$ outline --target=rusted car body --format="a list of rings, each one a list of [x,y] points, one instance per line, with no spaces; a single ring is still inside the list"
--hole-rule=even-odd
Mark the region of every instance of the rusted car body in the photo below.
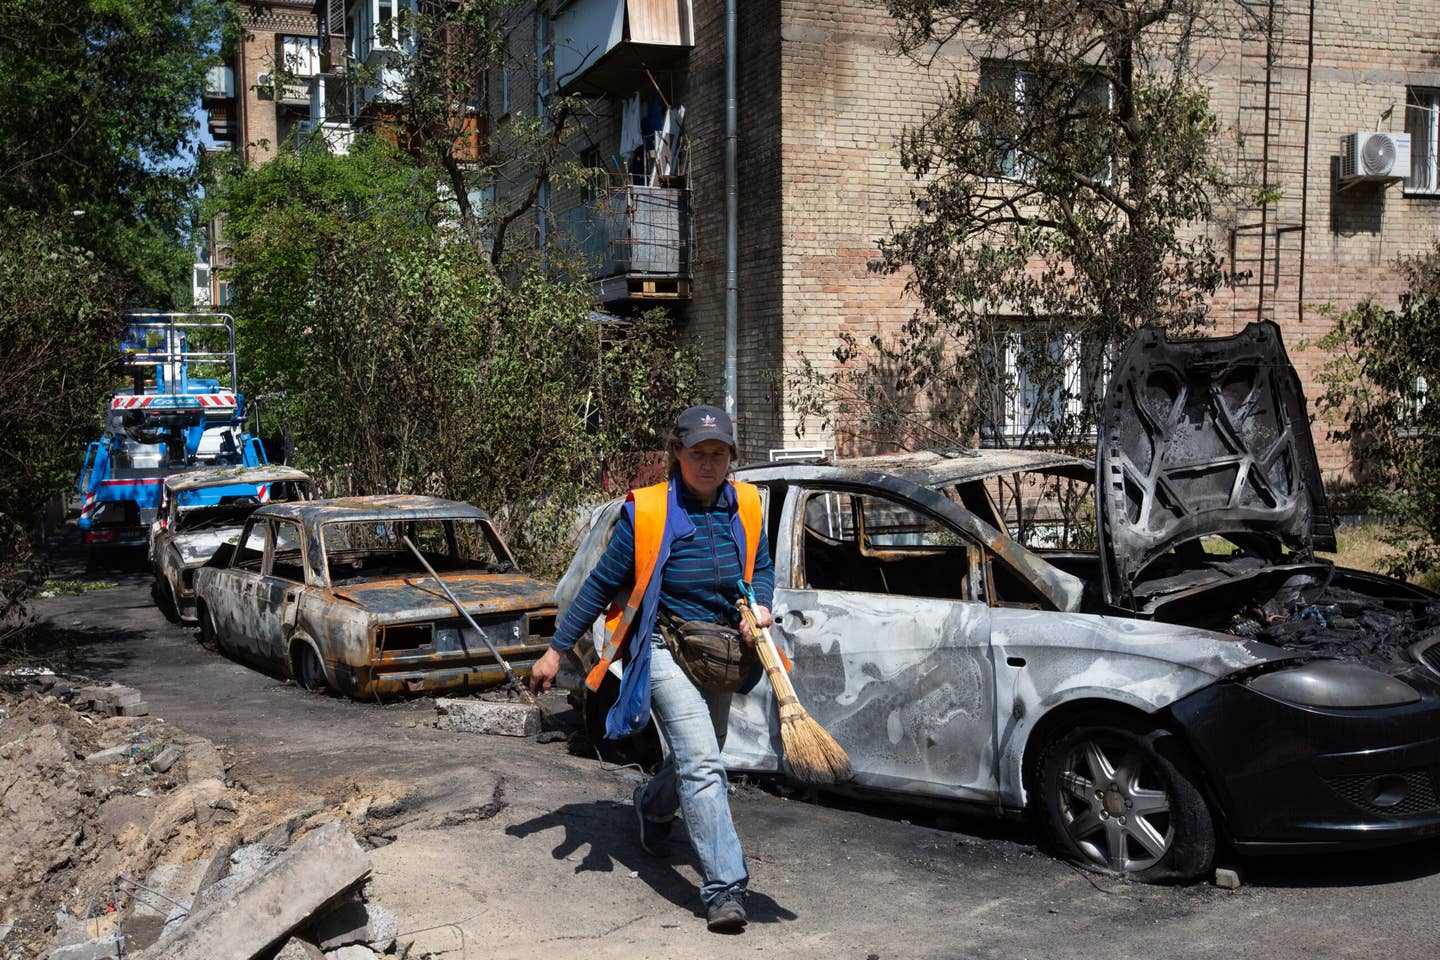
[[[160,608],[169,618],[192,624],[195,620],[194,575],[223,544],[237,539],[249,514],[265,503],[316,499],[314,483],[307,474],[287,466],[268,465],[255,467],[229,466],[203,468],[170,475],[164,481],[157,516],[149,531],[149,558],[154,576],[151,594]]]
[[[1094,867],[1146,880],[1193,879],[1212,867],[1219,842],[1248,853],[1347,848],[1440,835],[1440,597],[1406,583],[1333,566],[1312,551],[1334,543],[1299,386],[1272,324],[1255,324],[1236,337],[1178,342],[1148,331],[1121,358],[1107,392],[1098,464],[1034,450],[948,451],[746,468],[737,476],[761,487],[776,568],[774,639],[791,656],[799,699],[848,752],[856,774],[848,788],[973,806],[1002,815],[1034,814],[1061,853]],[[764,682],[733,703],[723,758],[731,770],[785,772],[776,708]],[[1071,542],[1035,519],[1037,489],[1086,486],[1096,479],[1087,535]],[[588,540],[559,588],[562,611],[602,548],[618,509],[613,503],[597,513]]]
[[[272,505],[255,510],[236,544],[223,547],[195,579],[202,635],[223,650],[289,676],[308,689],[330,688],[360,700],[476,689],[504,682],[503,669],[403,543],[408,536],[504,657],[521,674],[544,652],[555,629],[553,586],[518,574],[511,554],[485,511],[463,503],[418,496],[379,496]]]

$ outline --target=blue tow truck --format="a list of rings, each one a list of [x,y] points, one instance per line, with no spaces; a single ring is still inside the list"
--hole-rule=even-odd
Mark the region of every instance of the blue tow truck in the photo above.
[[[264,442],[246,430],[245,398],[238,392],[234,321],[228,314],[131,311],[121,345],[122,367],[130,383],[109,396],[102,436],[88,445],[77,482],[81,505],[78,523],[84,542],[94,548],[145,544],[160,501],[165,476],[202,466],[257,466],[270,463]]]

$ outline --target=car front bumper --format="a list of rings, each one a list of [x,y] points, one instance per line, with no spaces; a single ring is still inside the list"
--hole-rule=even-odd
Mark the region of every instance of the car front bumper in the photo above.
[[[1440,701],[1431,682],[1420,679],[1426,689],[1419,703],[1398,707],[1356,710],[1324,709],[1298,706],[1263,695],[1238,682],[1221,682],[1177,701],[1170,710],[1208,775],[1208,784],[1232,842],[1241,853],[1302,852],[1367,848],[1440,836]]]

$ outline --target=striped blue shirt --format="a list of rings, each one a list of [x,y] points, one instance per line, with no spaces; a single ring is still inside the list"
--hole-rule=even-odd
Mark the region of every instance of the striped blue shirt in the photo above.
[[[720,622],[735,626],[738,622],[736,581],[744,577],[743,558],[732,531],[732,518],[737,508],[733,487],[726,483],[713,504],[703,505],[682,489],[683,503],[695,533],[673,541],[668,559],[661,570],[660,608],[681,619]],[[628,513],[622,512],[602,557],[588,577],[552,638],[551,647],[562,653],[568,652],[609,604],[621,586],[634,579],[634,528]],[[774,569],[766,533],[762,530],[756,556],[752,583],[758,604],[768,608],[773,601]]]

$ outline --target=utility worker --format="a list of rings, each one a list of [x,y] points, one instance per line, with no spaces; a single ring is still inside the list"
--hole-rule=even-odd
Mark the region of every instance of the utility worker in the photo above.
[[[667,481],[631,492],[605,551],[557,628],[548,651],[532,666],[531,685],[538,693],[550,688],[562,658],[616,598],[626,602],[596,674],[600,676],[618,648],[622,655],[621,692],[606,721],[608,739],[641,731],[654,714],[668,751],[660,769],[651,780],[636,787],[633,797],[641,846],[649,855],[668,856],[672,823],[679,810],[700,865],[709,930],[738,933],[748,922],[743,902],[749,877],[729,808],[726,773],[720,761],[732,694],[697,687],[656,627],[657,619],[737,625],[737,579],[751,579],[756,598],[755,614],[761,627],[770,626],[774,571],[755,487],[727,479],[737,454],[730,417],[714,406],[688,408],[679,416],[668,445],[669,469]],[[752,649],[756,640],[741,623],[739,640]]]

